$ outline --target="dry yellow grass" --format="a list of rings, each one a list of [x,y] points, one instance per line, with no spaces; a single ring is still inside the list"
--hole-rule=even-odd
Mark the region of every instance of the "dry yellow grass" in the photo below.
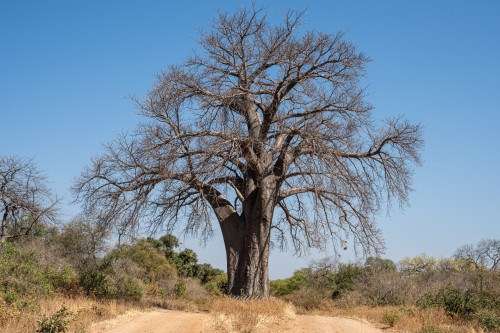
[[[435,308],[429,309],[422,309],[415,307],[373,307],[363,306],[341,307],[335,306],[333,302],[325,301],[319,309],[313,310],[295,309],[291,304],[279,299],[239,301],[228,297],[221,297],[214,300],[164,299],[151,299],[142,303],[129,303],[117,301],[98,301],[82,297],[72,299],[61,297],[57,297],[53,299],[41,300],[22,308],[7,304],[0,299],[0,333],[18,333],[35,332],[38,326],[37,321],[45,315],[49,316],[65,305],[71,313],[68,328],[68,332],[85,333],[89,324],[112,318],[130,311],[142,311],[155,307],[188,311],[197,311],[210,309],[210,318],[204,326],[204,332],[239,333],[286,332],[288,327],[293,324],[296,312],[301,314],[331,316],[348,318],[371,324],[388,332],[411,333],[423,333],[422,327],[433,327],[438,329],[431,332],[454,333],[470,333],[483,332],[472,322],[463,322],[455,321],[445,314],[443,310]],[[398,318],[390,329],[381,319],[387,311],[399,312]]]
[[[63,304],[70,312],[68,328],[68,332],[82,333],[86,332],[86,328],[92,323],[113,317],[135,308],[141,307],[140,305],[114,301],[97,301],[86,298],[78,298],[72,299],[60,297],[38,301],[31,305],[21,309],[14,305],[8,305],[4,303],[0,303],[0,332],[5,333],[18,333],[35,332],[38,327],[37,321],[44,316],[49,316],[59,310]]]
[[[367,306],[343,307],[334,307],[333,304],[330,306],[325,306],[320,310],[308,311],[307,314],[314,314],[349,318],[364,322],[370,323],[376,327],[383,329],[388,332],[409,333],[417,333],[422,332],[422,328],[431,326],[437,328],[443,333],[474,333],[479,332],[472,322],[455,321],[445,314],[444,310],[436,308],[425,309],[421,309],[417,307],[406,307],[384,306],[373,307]],[[399,313],[398,319],[395,322],[394,326],[390,328],[382,319],[384,314],[389,311],[393,311]]]
[[[281,300],[277,299],[247,300],[245,301],[237,300],[227,297],[222,297],[213,302],[210,310],[211,318],[207,321],[204,331],[210,332],[231,333],[246,333],[269,332],[279,332],[284,325],[295,317],[294,309],[292,305]]]

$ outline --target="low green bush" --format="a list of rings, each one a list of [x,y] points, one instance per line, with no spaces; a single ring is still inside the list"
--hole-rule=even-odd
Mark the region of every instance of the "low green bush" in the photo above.
[[[483,310],[479,310],[476,314],[475,317],[478,322],[485,331],[500,332],[500,315],[499,313],[492,310],[486,309],[481,309]]]
[[[333,277],[334,287],[332,294],[332,298],[335,299],[339,298],[342,294],[342,293],[346,291],[353,290],[353,286],[355,281],[360,275],[362,273],[362,269],[360,266],[353,264],[341,264]]]
[[[69,317],[72,313],[69,311],[65,305],[61,305],[63,306],[51,316],[43,316],[38,322],[38,328],[36,332],[43,333],[63,333],[67,331],[67,327],[69,322]]]
[[[33,296],[38,297],[50,295],[54,293],[54,287],[44,269],[40,267],[36,257],[35,252],[23,249],[12,243],[5,243],[0,245],[0,293],[9,302],[13,301],[14,295],[21,297]]]
[[[436,307],[442,307],[450,317],[460,317],[464,318],[470,316],[480,308],[478,299],[476,294],[468,291],[464,292],[452,285],[448,285],[445,287],[441,288],[434,292],[426,293],[416,304],[423,308]]]
[[[310,272],[306,269],[302,269],[294,271],[293,275],[289,278],[271,281],[270,286],[271,294],[275,296],[284,296],[289,294],[301,288],[305,288],[309,283],[309,278]]]
[[[177,298],[185,298],[187,295],[186,287],[186,283],[182,280],[178,280],[178,281],[175,286],[175,294]]]
[[[68,289],[73,282],[78,279],[78,274],[74,268],[70,266],[64,266],[62,267],[47,267],[44,272],[46,276],[52,285],[55,290],[63,292]]]
[[[111,296],[110,288],[108,283],[107,276],[102,272],[96,269],[83,269],[79,274],[79,279],[80,285],[84,291],[87,295],[92,296],[99,298],[106,298]]]
[[[394,327],[394,326],[401,317],[401,312],[394,310],[389,310],[384,312],[382,318],[382,322],[390,327]]]
[[[114,283],[114,288],[113,297],[120,298],[132,300],[139,300],[143,297],[145,285],[141,280],[135,277],[124,277]]]

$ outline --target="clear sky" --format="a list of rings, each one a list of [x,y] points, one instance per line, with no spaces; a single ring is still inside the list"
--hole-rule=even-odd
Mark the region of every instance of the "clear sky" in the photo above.
[[[377,223],[384,233],[387,249],[385,257],[398,261],[404,257],[425,253],[436,257],[452,255],[457,247],[486,238],[500,238],[500,1],[421,0],[417,1],[269,1],[255,1],[267,7],[270,20],[278,22],[285,9],[306,9],[305,29],[327,32],[348,31],[347,37],[372,59],[367,68],[368,100],[374,105],[376,118],[404,115],[413,122],[421,123],[425,129],[424,165],[416,170],[411,206],[402,211],[396,208],[388,215],[381,213]],[[109,1],[47,1],[0,0],[0,154],[33,157],[36,164],[46,174],[55,193],[64,198],[61,208],[62,220],[68,220],[80,210],[70,204],[71,195],[68,189],[92,156],[100,153],[102,144],[111,140],[120,132],[133,130],[140,120],[128,96],[144,96],[155,80],[155,74],[172,64],[180,63],[195,48],[198,28],[208,29],[218,10],[232,12],[249,1]],[[271,253],[270,278],[288,277],[295,269],[305,266],[310,259],[323,257],[329,254],[313,252],[310,257],[295,259],[289,253]],[[200,248],[196,240],[185,240],[185,246],[196,249],[201,260],[225,268],[225,256],[220,236],[204,248]],[[351,260],[347,252],[342,259]]]

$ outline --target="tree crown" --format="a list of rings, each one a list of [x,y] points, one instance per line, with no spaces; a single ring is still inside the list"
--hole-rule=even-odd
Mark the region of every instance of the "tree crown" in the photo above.
[[[345,33],[299,32],[302,14],[291,11],[286,14],[281,25],[272,25],[259,9],[242,9],[233,14],[219,14],[210,31],[200,33],[200,49],[181,65],[173,66],[158,75],[158,81],[145,99],[138,101],[139,108],[148,121],[138,127],[135,134],[118,138],[83,172],[74,189],[86,209],[98,215],[107,223],[114,221],[120,231],[133,230],[141,219],[147,219],[153,228],[165,225],[169,231],[181,220],[185,231],[211,236],[213,216],[222,221],[232,213],[245,218],[245,206],[261,194],[269,194],[266,204],[272,205],[272,224],[275,244],[286,247],[290,243],[298,253],[308,247],[320,247],[333,238],[339,243],[350,235],[366,250],[381,249],[382,243],[372,219],[381,203],[392,198],[405,202],[411,189],[412,165],[420,163],[421,128],[400,118],[388,120],[381,126],[377,126],[359,83],[368,58],[345,39]]]

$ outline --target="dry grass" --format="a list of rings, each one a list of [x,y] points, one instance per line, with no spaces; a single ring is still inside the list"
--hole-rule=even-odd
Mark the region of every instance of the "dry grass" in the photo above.
[[[5,333],[18,333],[35,332],[38,327],[37,321],[44,316],[49,316],[59,310],[63,304],[70,312],[68,328],[68,332],[82,333],[86,332],[87,327],[92,323],[114,317],[132,309],[138,309],[142,307],[140,304],[135,304],[113,301],[97,301],[86,298],[67,299],[67,298],[57,297],[53,299],[40,300],[22,309],[14,305],[7,305],[4,303],[0,303],[0,332]]]
[[[365,306],[341,307],[334,307],[333,303],[329,305],[325,304],[321,309],[310,311],[299,311],[303,314],[311,314],[340,317],[348,318],[372,324],[376,327],[388,332],[411,333],[430,332],[424,330],[425,327],[433,327],[437,330],[431,332],[450,333],[472,333],[481,332],[472,322],[455,321],[445,314],[444,310],[436,308],[425,309],[421,309],[417,307],[406,307],[384,306],[373,307]],[[399,315],[392,328],[384,322],[384,314],[390,312],[397,312]]]
[[[269,332],[280,332],[285,327],[287,322],[291,321],[296,316],[292,305],[281,300],[277,299],[253,300],[241,301],[226,297],[222,297],[214,301],[210,310],[211,316],[205,326],[204,331],[210,332],[231,333],[246,333]]]
[[[369,323],[388,332],[427,333],[470,333],[483,332],[472,322],[462,322],[454,320],[445,314],[443,310],[435,308],[427,309],[422,309],[415,307],[389,307],[349,306],[339,307],[328,301],[323,302],[320,307],[313,310],[306,310],[302,308],[295,309],[291,304],[279,299],[241,301],[226,297],[221,297],[214,300],[202,297],[194,299],[153,299],[140,303],[121,302],[112,300],[108,301],[97,301],[82,297],[72,299],[57,297],[57,298],[28,303],[22,308],[12,305],[8,305],[0,299],[0,333],[18,333],[35,332],[38,326],[37,321],[45,315],[51,315],[65,305],[71,313],[68,331],[78,333],[88,332],[88,327],[93,323],[106,320],[127,313],[133,313],[157,307],[187,311],[200,311],[209,310],[211,315],[202,332],[223,333],[243,333],[288,332],[295,317],[295,313],[313,315],[334,316],[354,319],[362,322]],[[399,313],[392,328],[383,322],[384,314],[389,312]]]

